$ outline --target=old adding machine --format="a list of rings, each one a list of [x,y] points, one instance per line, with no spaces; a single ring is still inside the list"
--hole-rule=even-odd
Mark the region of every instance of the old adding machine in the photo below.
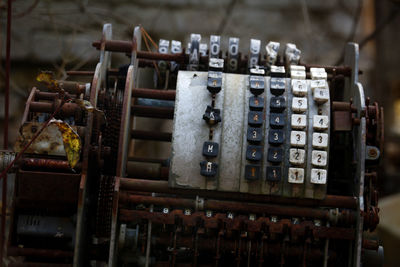
[[[322,66],[306,64],[301,60],[301,51],[294,45],[250,39],[250,53],[243,55],[240,51],[240,43],[249,41],[211,35],[208,43],[202,43],[200,34],[191,34],[189,43],[184,49],[180,41],[159,40],[156,52],[142,49],[142,43],[149,47],[150,37],[141,27],[135,27],[132,41],[112,40],[111,25],[105,24],[101,40],[92,44],[100,51],[100,59],[94,71],[69,71],[67,80],[56,80],[48,73],[41,73],[37,79],[47,86],[33,88],[27,101],[18,140],[13,151],[2,151],[0,168],[15,173],[15,192],[12,198],[12,212],[6,255],[24,262],[11,262],[9,266],[362,266],[367,266],[369,256],[381,254],[382,247],[373,232],[379,222],[376,168],[383,148],[383,110],[364,96],[363,86],[358,82],[358,45],[352,42],[346,46],[344,66]],[[111,53],[121,53],[127,55],[127,65],[111,66]]]

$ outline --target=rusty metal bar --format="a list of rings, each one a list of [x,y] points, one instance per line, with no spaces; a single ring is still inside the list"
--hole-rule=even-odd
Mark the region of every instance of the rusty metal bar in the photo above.
[[[32,103],[31,101],[29,108],[30,112],[40,112],[51,113],[55,110],[56,110],[54,103],[42,102],[37,102],[33,101]],[[61,108],[61,109],[60,113],[65,116],[71,116],[75,115],[75,112],[81,107],[75,103],[65,103]]]
[[[156,118],[167,119],[173,119],[174,113],[174,108],[170,107],[157,107],[149,106],[137,105],[133,105],[131,109],[131,113],[135,116],[142,117]]]
[[[172,138],[172,133],[164,132],[145,131],[143,130],[132,130],[131,134],[131,138],[145,140],[151,140],[158,141],[171,142]]]
[[[59,95],[59,93],[53,92],[43,92],[39,90],[36,90],[35,95],[35,100],[43,100],[54,101]],[[74,98],[76,96],[73,96],[67,93],[65,93],[65,98],[68,99]]]
[[[7,0],[7,30],[6,51],[5,78],[5,82],[4,103],[5,101],[4,110],[4,124],[3,149],[6,150],[8,149],[8,137],[9,115],[9,103],[10,81],[11,57],[10,53],[11,47],[11,34],[12,12],[12,0]],[[6,222],[7,200],[7,191],[8,187],[7,182],[8,178],[6,173],[2,183],[2,205],[1,212],[2,210],[1,218],[1,222],[0,261],[0,265],[2,266],[4,253],[4,249],[6,237]]]
[[[58,250],[46,249],[26,248],[13,247],[9,247],[7,251],[9,256],[31,256],[35,257],[52,258],[72,258],[73,256],[73,251]]]
[[[132,97],[147,98],[151,99],[168,100],[175,100],[176,91],[174,90],[159,90],[155,89],[139,88],[134,88],[132,92]]]
[[[161,178],[164,180],[168,180],[169,168],[164,166],[160,163],[150,163],[140,162],[128,161],[127,164],[127,174],[130,175],[134,174],[136,177],[140,177],[148,179],[154,179]]]
[[[344,102],[336,101],[332,101],[332,111],[346,111],[357,112],[357,108],[352,105],[351,102]]]
[[[23,158],[21,161],[21,165],[19,166],[23,169],[38,170],[46,170],[65,171],[69,172],[73,171],[68,161],[62,160],[53,159],[33,158]],[[79,163],[75,166],[74,170],[80,170],[81,168],[81,163]]]
[[[71,71],[66,71],[66,74],[69,76],[93,76],[95,72],[93,71],[89,71],[69,70]],[[119,74],[119,70],[117,69],[108,69],[107,72],[110,75],[117,75]]]
[[[327,195],[325,199],[321,200],[311,199],[303,199],[287,198],[275,196],[246,194],[235,192],[224,192],[205,190],[170,188],[167,181],[161,181],[141,179],[124,178],[120,178],[121,186],[121,190],[127,190],[151,192],[184,195],[189,196],[198,195],[204,197],[209,197],[217,199],[228,199],[239,200],[245,202],[254,202],[269,203],[293,205],[305,206],[346,208],[353,209],[357,209],[357,203],[356,198],[343,196]]]
[[[230,211],[235,212],[257,213],[255,214],[265,213],[270,215],[314,218],[318,219],[329,220],[331,217],[329,210],[309,208],[308,207],[290,206],[285,206],[273,204],[267,204],[251,203],[232,201],[216,200],[206,199],[203,204],[204,210]],[[119,199],[120,203],[132,204],[132,203],[136,204],[141,203],[141,204],[156,205],[163,207],[188,207],[193,209],[197,209],[197,201],[194,199],[190,199],[166,197],[155,197],[139,195],[135,195],[124,192],[120,192]],[[354,214],[350,213],[344,214],[337,214],[338,218],[344,219],[348,222],[352,222],[355,218]]]

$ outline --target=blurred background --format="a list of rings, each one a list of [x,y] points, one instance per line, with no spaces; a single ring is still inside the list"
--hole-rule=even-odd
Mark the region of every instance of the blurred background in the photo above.
[[[11,93],[9,143],[11,148],[17,136],[19,125],[27,96],[35,82],[36,75],[43,70],[53,70],[58,78],[66,78],[65,70],[93,70],[98,60],[99,53],[90,43],[101,38],[102,24],[112,22],[114,39],[130,40],[134,26],[141,24],[155,41],[159,39],[179,40],[186,44],[191,33],[198,33],[202,35],[202,42],[208,43],[208,37],[212,34],[222,35],[222,45],[226,50],[228,37],[240,37],[240,51],[248,52],[250,38],[261,39],[264,45],[269,41],[288,42],[295,43],[302,52],[302,62],[315,64],[338,65],[342,64],[344,44],[350,41],[360,43],[360,68],[363,72],[360,79],[368,96],[385,108],[385,149],[379,178],[381,197],[400,192],[400,55],[399,51],[400,35],[400,0],[388,0],[222,0],[218,1],[210,0],[100,0],[96,1],[86,0],[14,0],[12,14],[11,55]],[[0,128],[3,129],[4,107],[4,100],[3,96],[5,72],[4,66],[5,52],[7,2],[0,0],[0,57],[2,61],[0,68]],[[113,58],[114,66],[127,63],[128,59],[120,56]],[[0,137],[3,141],[3,131],[0,131]]]

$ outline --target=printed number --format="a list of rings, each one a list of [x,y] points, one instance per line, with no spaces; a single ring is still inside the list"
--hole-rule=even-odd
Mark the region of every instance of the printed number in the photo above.
[[[322,158],[321,154],[318,154],[317,158],[318,156],[318,158],[317,162],[320,163],[321,163],[321,158]]]
[[[323,119],[320,119],[319,124],[322,125],[323,125]]]
[[[300,124],[301,123],[301,119],[300,116],[297,120],[297,123]]]
[[[253,137],[254,139],[257,138],[257,131],[253,131]]]
[[[275,141],[279,140],[279,138],[278,133],[274,133],[274,139]]]
[[[251,176],[254,177],[255,175],[255,168],[251,168]]]
[[[295,175],[295,180],[298,180],[298,172],[296,170]]]
[[[298,105],[301,106],[302,106],[303,101],[302,100],[298,100]]]
[[[320,178],[321,173],[319,172],[317,173],[318,177],[318,180],[321,180],[321,176]]]
[[[299,158],[299,152],[295,152],[295,159],[298,160]]]
[[[256,156],[256,151],[254,148],[252,151],[252,157],[255,158]]]
[[[321,137],[323,136],[318,136],[319,142],[320,143],[322,143],[323,138]]]
[[[258,114],[255,114],[253,118],[254,121],[258,121]]]
[[[259,101],[260,100],[256,99],[254,100],[254,104],[258,106],[259,105]]]
[[[296,134],[296,141],[300,141],[301,137],[300,134]]]
[[[214,112],[210,112],[210,117],[211,119],[215,119],[214,114]]]
[[[276,178],[277,176],[276,170],[272,170],[273,174],[273,177]]]
[[[324,94],[323,90],[320,90],[320,95],[323,96]]]
[[[279,106],[280,106],[281,103],[279,99],[276,100],[276,105]]]
[[[278,123],[280,122],[278,115],[275,119],[275,122]]]
[[[277,159],[277,153],[278,155],[277,151],[274,151],[274,153],[273,158],[276,159]]]

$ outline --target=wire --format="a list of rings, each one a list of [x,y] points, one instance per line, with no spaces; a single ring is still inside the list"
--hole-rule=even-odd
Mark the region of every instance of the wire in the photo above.
[[[150,36],[141,25],[140,27],[143,39],[145,43],[146,47],[149,52],[151,52],[151,49],[148,43],[147,37],[148,38],[155,48],[158,50],[158,46],[157,45]],[[159,80],[161,80],[161,75],[155,60],[152,61],[154,66]]]

